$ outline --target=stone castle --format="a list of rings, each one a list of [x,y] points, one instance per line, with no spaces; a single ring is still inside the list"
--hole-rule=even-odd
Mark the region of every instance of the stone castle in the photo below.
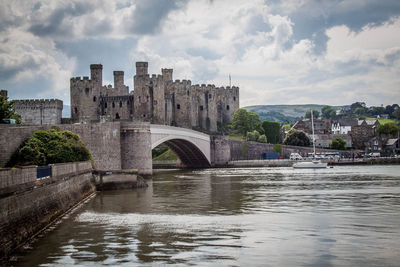
[[[215,133],[219,124],[231,123],[234,112],[239,108],[239,88],[234,86],[225,88],[212,85],[192,85],[190,80],[173,80],[173,69],[161,69],[161,75],[148,75],[148,62],[136,62],[136,74],[133,79],[134,90],[129,93],[129,87],[124,84],[124,71],[114,71],[114,87],[102,85],[102,64],[90,64],[90,77],[79,77],[71,78],[70,83],[71,109],[71,118],[78,121],[127,120],[137,120],[160,124],[196,129],[202,129]]]
[[[27,125],[33,125],[56,124],[61,124],[62,111],[63,107],[63,101],[56,99],[31,99],[27,100],[15,100],[14,105],[15,112],[21,115],[21,123]]]

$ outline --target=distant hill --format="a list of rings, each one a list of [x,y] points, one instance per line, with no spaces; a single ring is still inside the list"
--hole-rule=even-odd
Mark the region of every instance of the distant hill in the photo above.
[[[245,110],[252,112],[257,113],[262,121],[265,120],[281,122],[286,122],[284,121],[291,122],[296,121],[305,115],[306,112],[311,109],[321,111],[322,107],[327,105],[307,104],[304,105],[259,105],[243,107]],[[342,106],[330,106],[334,109],[337,110],[342,108]]]

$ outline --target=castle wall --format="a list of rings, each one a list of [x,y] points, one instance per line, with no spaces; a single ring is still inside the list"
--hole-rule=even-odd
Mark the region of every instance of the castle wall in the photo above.
[[[63,107],[63,103],[61,100],[53,99],[42,99],[40,100],[15,100],[14,105],[15,112],[21,115],[21,123],[27,125],[33,125],[56,124],[61,124],[62,111]]]
[[[130,120],[133,115],[133,95],[123,95],[121,96],[101,96],[100,99],[101,115],[110,117],[113,120]]]

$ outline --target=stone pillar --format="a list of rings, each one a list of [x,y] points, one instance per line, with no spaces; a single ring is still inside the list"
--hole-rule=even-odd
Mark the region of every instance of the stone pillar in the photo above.
[[[211,165],[214,166],[226,166],[227,164],[231,159],[231,154],[229,140],[228,136],[216,135],[212,136],[211,137],[211,142],[210,146],[211,150]]]
[[[137,169],[140,175],[152,175],[152,162],[151,145],[151,141],[150,124],[146,123],[130,123],[126,122],[121,125],[121,163],[122,169]]]

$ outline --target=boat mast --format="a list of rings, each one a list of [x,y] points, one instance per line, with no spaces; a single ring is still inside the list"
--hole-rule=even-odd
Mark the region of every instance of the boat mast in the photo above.
[[[316,154],[315,149],[315,140],[314,131],[313,116],[313,111],[311,108],[311,113],[312,129],[312,134],[313,150],[313,156],[315,159]]]

